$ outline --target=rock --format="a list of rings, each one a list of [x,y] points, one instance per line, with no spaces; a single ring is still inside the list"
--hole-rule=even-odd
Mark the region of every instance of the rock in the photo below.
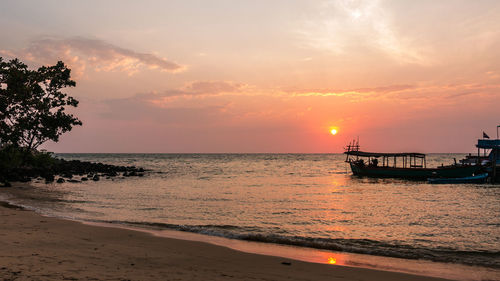
[[[43,174],[43,178],[45,178],[46,183],[53,182],[55,179],[54,174],[48,173],[44,175]]]
[[[12,186],[10,182],[6,181],[5,181],[2,187],[11,187]]]
[[[0,170],[0,186],[7,181],[21,181],[26,182],[40,177],[45,179],[45,183],[50,183],[57,179],[59,183],[66,182],[77,182],[69,180],[73,178],[79,181],[92,180],[98,180],[103,176],[106,178],[120,176],[122,175],[126,177],[131,176],[144,176],[145,169],[132,166],[119,166],[75,160],[67,160],[54,158],[50,166],[33,166],[13,167],[6,169]],[[64,178],[61,180],[58,178]]]
[[[31,178],[29,177],[21,177],[19,180],[19,181],[24,183],[32,181],[31,180]]]
[[[57,181],[57,183],[63,183],[66,181],[62,178],[58,178]]]

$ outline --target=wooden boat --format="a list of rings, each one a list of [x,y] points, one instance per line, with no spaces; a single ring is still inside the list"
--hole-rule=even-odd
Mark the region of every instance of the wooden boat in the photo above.
[[[497,128],[497,139],[479,139],[476,146],[478,150],[477,158],[481,158],[480,150],[484,149],[483,160],[477,164],[484,167],[486,171],[488,171],[491,178],[491,183],[500,183],[500,140],[498,137],[498,128],[500,128],[500,124]],[[490,152],[486,157],[488,151]]]
[[[347,146],[345,153],[347,155],[346,162],[349,163],[353,174],[358,176],[400,178],[419,180],[426,180],[429,178],[456,178],[473,176],[481,167],[477,165],[467,165],[457,164],[432,168],[426,168],[426,155],[421,153],[383,153],[365,152],[359,150],[359,143],[353,143]]]
[[[432,184],[453,184],[474,183],[484,183],[486,182],[489,175],[488,173],[483,173],[481,174],[480,174],[468,177],[450,178],[430,178],[429,177],[428,182]]]

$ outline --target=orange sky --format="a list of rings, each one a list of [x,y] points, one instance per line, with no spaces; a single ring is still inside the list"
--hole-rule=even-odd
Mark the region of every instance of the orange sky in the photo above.
[[[7,58],[17,57],[33,67],[62,60],[72,68],[77,87],[66,91],[81,101],[76,113],[85,124],[62,137],[59,143],[48,143],[44,148],[59,152],[340,152],[348,141],[359,136],[363,150],[380,151],[461,152],[474,151],[474,142],[484,131],[494,138],[500,118],[500,2],[496,1],[240,1],[105,1],[66,2],[55,1],[9,1],[3,2],[0,12],[0,24],[10,28],[0,30],[0,56]],[[337,136],[330,135],[331,126],[339,128]]]

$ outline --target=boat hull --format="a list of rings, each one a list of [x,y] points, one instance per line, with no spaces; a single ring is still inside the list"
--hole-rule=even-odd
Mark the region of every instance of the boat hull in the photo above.
[[[466,165],[448,166],[436,168],[409,168],[379,167],[360,165],[354,162],[350,162],[351,169],[354,175],[358,176],[377,177],[400,178],[420,180],[426,180],[429,178],[458,178],[471,176],[478,171],[480,167],[476,166]]]
[[[482,174],[481,174],[469,177],[451,178],[430,178],[429,177],[428,182],[432,184],[455,184],[476,183],[484,183],[486,182],[488,177],[488,173],[484,173]]]

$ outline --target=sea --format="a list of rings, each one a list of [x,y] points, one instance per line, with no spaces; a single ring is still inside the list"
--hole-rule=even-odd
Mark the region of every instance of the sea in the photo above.
[[[353,176],[342,154],[55,154],[59,158],[146,168],[144,177],[101,177],[100,181],[72,182],[45,184],[41,178],[26,186],[0,189],[0,199],[38,212],[44,215],[115,227],[131,228],[161,236],[204,241],[244,251],[306,261],[381,269],[463,280],[500,280],[500,184],[447,184],[433,185],[423,181],[365,178]],[[455,159],[462,159],[466,154],[428,154],[427,167],[433,167],[453,163]]]

